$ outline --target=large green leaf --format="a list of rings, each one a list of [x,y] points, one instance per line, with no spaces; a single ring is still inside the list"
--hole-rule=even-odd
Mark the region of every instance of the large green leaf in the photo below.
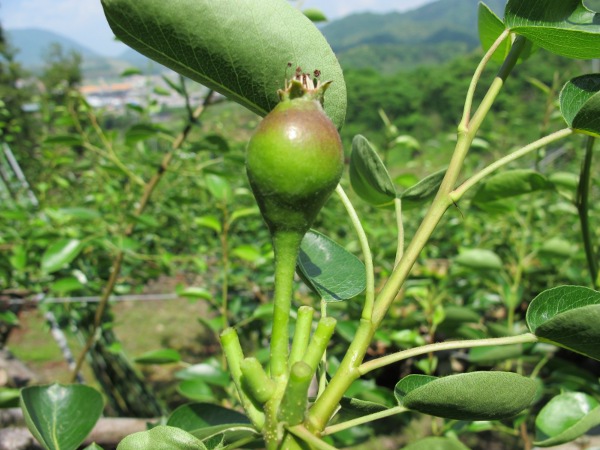
[[[367,139],[363,135],[358,135],[353,138],[349,170],[350,179],[352,187],[357,194],[364,200],[374,206],[381,207],[392,205],[396,197],[396,190],[387,170],[376,152]]]
[[[186,431],[175,427],[160,425],[148,431],[138,432],[130,435],[123,439],[118,446],[116,450],[208,450],[203,442]]]
[[[600,15],[585,7],[582,0],[509,0],[505,12],[505,22],[512,32],[525,36],[539,46],[557,54],[573,58],[590,59],[600,57]]]
[[[600,406],[597,400],[587,394],[578,392],[569,392],[557,396],[544,406],[536,418],[536,445],[543,447],[556,446],[576,439],[592,428],[600,424]]]
[[[103,411],[103,400],[101,394],[94,389],[84,385],[65,385],[53,384],[44,386],[33,386],[25,388],[21,391],[21,406],[27,426],[36,439],[48,450],[76,450],[91,431]]]
[[[363,292],[366,286],[366,276],[364,264],[358,258],[324,235],[311,229],[303,238],[297,264],[299,274],[308,285],[312,289],[325,301],[332,302],[350,299]]]
[[[455,439],[444,437],[429,437],[420,440],[402,448],[402,450],[470,450],[459,441]]]
[[[563,88],[560,95],[560,102],[561,112],[568,125],[575,130],[600,137],[600,74],[590,74],[574,78],[567,82]]]
[[[552,343],[595,359],[600,360],[600,328],[598,324],[600,320],[600,293],[589,288],[577,286],[561,286],[544,291],[532,300],[527,310],[526,319],[530,331],[540,338],[540,340]]]
[[[223,94],[264,117],[278,102],[277,90],[281,88],[286,71],[291,75],[297,66],[308,72],[320,71],[322,80],[334,81],[325,96],[325,110],[338,128],[343,125],[346,108],[346,89],[341,68],[327,41],[309,19],[285,0],[242,0],[236,1],[184,0],[169,3],[162,0],[101,0],[110,27],[119,39],[141,53],[190,78]],[[288,62],[294,67],[288,69]]]
[[[220,435],[224,436],[226,441],[231,441],[257,434],[256,430],[252,426],[248,418],[239,412],[216,405],[208,403],[194,403],[179,407],[172,413],[167,422],[167,425],[180,428],[188,432],[199,439],[204,440]]]
[[[410,409],[435,416],[460,420],[498,420],[513,417],[531,404],[536,390],[536,382],[528,378],[512,372],[473,372],[460,374],[439,378],[422,375],[410,375],[402,379],[395,387],[395,395],[401,404]]]
[[[41,266],[43,271],[50,273],[60,270],[67,265],[77,257],[83,248],[82,241],[75,239],[60,239],[49,246],[42,255]]]

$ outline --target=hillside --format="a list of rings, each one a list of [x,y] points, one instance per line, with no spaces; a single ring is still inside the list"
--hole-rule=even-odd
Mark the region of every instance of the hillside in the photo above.
[[[26,29],[9,29],[5,31],[9,41],[14,48],[19,49],[15,59],[22,64],[26,69],[35,72],[41,69],[45,63],[44,58],[52,44],[59,44],[66,53],[74,51],[80,54],[83,60],[82,68],[85,78],[109,77],[118,75],[125,69],[133,65],[146,70],[150,65],[155,68],[159,65],[131,49],[127,49],[117,58],[106,57],[97,53],[74,40],[50,31],[36,28]]]
[[[355,14],[328,24],[322,28],[322,32],[330,43],[345,68],[359,68],[370,67],[385,73],[391,73],[426,64],[434,64],[447,61],[459,55],[467,53],[479,45],[477,30],[477,12],[479,0],[440,0],[404,13],[374,14],[370,13]],[[501,16],[507,0],[486,0],[486,4]]]

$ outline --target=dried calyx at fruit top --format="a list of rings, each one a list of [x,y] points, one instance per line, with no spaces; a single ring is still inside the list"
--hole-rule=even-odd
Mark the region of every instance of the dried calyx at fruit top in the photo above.
[[[297,67],[295,71],[295,76],[289,80],[286,76],[284,89],[278,90],[280,101],[296,99],[297,98],[304,98],[312,100],[317,100],[322,106],[324,99],[324,93],[331,84],[331,80],[323,82],[319,80],[321,73],[317,68],[312,74],[303,72],[301,68]],[[287,67],[291,67],[290,62]]]

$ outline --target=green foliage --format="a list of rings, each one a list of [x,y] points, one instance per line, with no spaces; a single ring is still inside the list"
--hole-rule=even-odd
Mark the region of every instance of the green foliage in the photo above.
[[[341,301],[351,299],[363,292],[365,288],[365,266],[358,258],[330,239],[322,234],[311,230],[303,238],[298,259],[298,265],[299,273],[311,289],[323,300],[330,302]]]
[[[439,378],[423,375],[410,375],[399,381],[395,388],[395,394],[399,402],[407,408],[436,416],[459,420],[497,420],[513,417],[531,404],[534,398],[537,386],[534,380],[510,372],[472,372]]]
[[[90,387],[82,385],[71,385],[67,386],[56,384],[45,386],[33,386],[25,388],[21,391],[21,405],[28,428],[38,441],[48,450],[76,450],[91,430],[102,413],[103,407],[103,398],[97,391]],[[73,413],[80,410],[79,414]]]

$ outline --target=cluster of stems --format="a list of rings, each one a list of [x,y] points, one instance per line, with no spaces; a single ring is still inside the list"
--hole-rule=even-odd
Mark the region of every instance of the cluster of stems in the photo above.
[[[472,112],[475,92],[482,73],[495,51],[507,39],[514,37],[505,30],[487,52],[475,72],[468,91],[462,118],[458,127],[458,140],[448,168],[438,191],[417,231],[405,250],[400,204],[395,205],[399,227],[398,249],[394,270],[378,294],[374,293],[373,266],[366,236],[351,204],[340,185],[336,191],[347,210],[360,241],[367,272],[367,285],[363,313],[354,338],[335,374],[312,403],[308,403],[308,391],[335,327],[335,319],[322,316],[311,338],[313,308],[305,306],[299,308],[290,350],[289,324],[293,278],[301,237],[283,232],[277,233],[273,240],[275,252],[275,279],[274,312],[269,374],[255,358],[245,358],[235,331],[232,327],[222,333],[222,343],[233,378],[243,405],[249,417],[263,436],[269,450],[304,448],[331,449],[320,437],[363,423],[405,411],[401,406],[344,423],[327,426],[345,393],[353,382],[368,372],[408,358],[436,351],[486,346],[536,342],[538,338],[530,333],[503,338],[442,342],[403,351],[365,362],[364,358],[374,335],[407,278],[418,257],[447,209],[458,202],[467,191],[493,172],[522,157],[575,133],[569,128],[559,130],[507,155],[491,164],[458,185],[459,176],[469,149],[483,121],[524,49],[526,40],[520,36],[514,39],[509,53],[476,110]],[[585,190],[581,188],[581,204],[586,205]],[[598,269],[590,263],[595,276]]]

